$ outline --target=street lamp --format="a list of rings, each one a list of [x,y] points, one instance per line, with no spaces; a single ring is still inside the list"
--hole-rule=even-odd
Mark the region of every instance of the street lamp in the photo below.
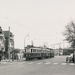
[[[25,38],[30,35],[29,34],[29,32],[24,38],[24,51],[25,49]]]

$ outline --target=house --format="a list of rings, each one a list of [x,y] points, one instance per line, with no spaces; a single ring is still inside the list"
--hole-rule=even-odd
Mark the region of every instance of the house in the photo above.
[[[9,55],[12,50],[14,50],[14,37],[13,33],[8,31],[4,31],[5,43],[5,52],[6,58],[9,58]]]
[[[5,50],[5,40],[4,33],[1,27],[0,28],[0,51],[4,52]]]

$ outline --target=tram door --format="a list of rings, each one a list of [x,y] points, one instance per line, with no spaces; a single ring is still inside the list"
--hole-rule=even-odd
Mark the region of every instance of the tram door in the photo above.
[[[75,62],[75,49],[74,51],[74,64]]]

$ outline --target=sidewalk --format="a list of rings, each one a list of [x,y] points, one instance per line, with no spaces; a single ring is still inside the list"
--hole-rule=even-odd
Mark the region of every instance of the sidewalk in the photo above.
[[[10,59],[4,59],[6,60],[1,60],[1,62],[12,62],[12,59],[8,60]]]
[[[3,64],[15,62],[20,62],[25,61],[25,58],[21,59],[12,61],[12,59],[8,60],[10,59],[2,60],[1,60],[0,64]]]

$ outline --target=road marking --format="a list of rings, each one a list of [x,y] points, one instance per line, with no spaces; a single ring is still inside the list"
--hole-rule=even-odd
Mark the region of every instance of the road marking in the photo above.
[[[31,63],[26,63],[29,64],[33,64],[35,62],[29,62]]]
[[[46,64],[50,64],[52,62],[46,62],[48,63],[44,63]]]
[[[27,62],[21,62],[17,64],[23,64]]]
[[[14,63],[10,63],[8,64],[12,64]]]
[[[66,65],[66,63],[62,63],[61,65]]]
[[[38,62],[40,63],[36,63],[38,64],[42,64],[42,62]]]
[[[66,63],[61,63],[61,64],[57,62],[52,62],[46,61],[48,62],[27,62],[29,63],[25,62],[0,62],[2,64],[11,64],[12,66],[12,64],[16,65],[27,64],[35,64],[33,63],[40,65],[38,64],[43,64],[47,65],[52,63],[54,65],[60,65],[58,64],[62,65],[66,65],[68,64]],[[68,65],[75,65],[74,63],[69,63]]]
[[[70,65],[75,65],[74,63],[70,63]]]
[[[52,64],[57,65],[59,63],[54,63]]]
[[[7,64],[7,62],[0,62],[2,64]]]

